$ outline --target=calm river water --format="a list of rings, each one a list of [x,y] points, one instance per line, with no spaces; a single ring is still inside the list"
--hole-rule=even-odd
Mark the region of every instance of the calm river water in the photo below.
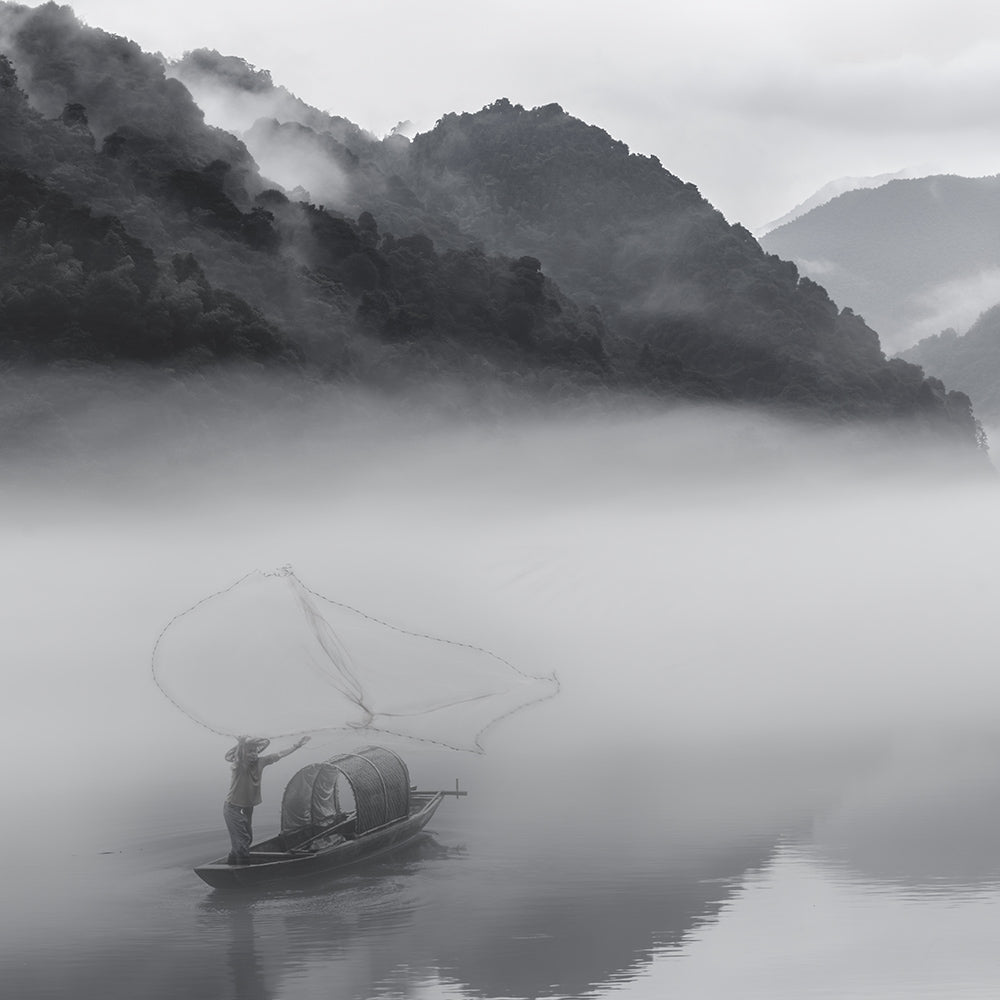
[[[1000,596],[1000,493],[995,483],[886,477],[874,461],[845,471],[815,457],[816,443],[769,426],[673,416],[453,429],[383,416],[360,433],[290,447],[258,435],[203,449],[96,447],[9,467],[4,492],[2,614],[5,843],[0,901],[0,991],[5,997],[150,998],[533,998],[537,997],[964,998],[1000,996],[1000,743],[995,612]],[[497,726],[483,756],[399,745],[420,788],[463,786],[469,798],[445,800],[425,837],[397,857],[322,884],[233,896],[209,890],[191,868],[227,849],[221,814],[229,742],[195,725],[161,695],[149,672],[152,643],[170,616],[250,570],[290,564],[309,586],[388,620],[487,647],[532,672],[558,671],[563,693]],[[267,770],[256,833],[274,830],[282,786],[298,766],[358,743],[318,735],[308,748]]]

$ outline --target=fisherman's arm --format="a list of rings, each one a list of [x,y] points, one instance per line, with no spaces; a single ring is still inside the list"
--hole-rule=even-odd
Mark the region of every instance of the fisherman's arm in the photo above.
[[[279,760],[287,756],[307,743],[311,737],[303,736],[294,744],[282,751],[259,758],[262,767],[266,766]]]

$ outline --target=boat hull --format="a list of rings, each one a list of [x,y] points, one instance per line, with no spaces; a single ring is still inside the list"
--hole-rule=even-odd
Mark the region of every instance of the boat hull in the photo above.
[[[204,882],[217,889],[234,889],[283,884],[330,874],[357,866],[402,847],[419,835],[436,811],[444,794],[439,792],[422,801],[416,800],[408,816],[356,837],[310,854],[275,850],[278,845],[278,837],[250,847],[252,863],[232,866],[223,858],[195,867],[194,871]]]

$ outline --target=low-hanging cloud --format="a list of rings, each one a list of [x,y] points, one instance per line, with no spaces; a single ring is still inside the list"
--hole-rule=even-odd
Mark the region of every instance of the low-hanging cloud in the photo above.
[[[0,716],[7,733],[60,732],[34,748],[38,767],[56,766],[68,739],[83,738],[110,762],[72,807],[94,841],[140,808],[180,828],[216,816],[219,774],[204,766],[226,749],[161,696],[150,675],[153,640],[173,616],[252,570],[291,565],[313,590],[393,624],[488,649],[528,673],[559,676],[561,694],[491,728],[481,770],[455,759],[418,758],[437,782],[476,774],[488,818],[515,780],[534,846],[578,812],[587,849],[599,850],[617,831],[588,812],[594,778],[614,780],[614,761],[629,759],[628,786],[648,834],[676,845],[792,832],[808,839],[816,817],[815,842],[862,868],[881,850],[866,788],[882,788],[888,800],[907,801],[932,736],[938,775],[920,786],[943,802],[948,781],[990,751],[999,681],[991,665],[1000,558],[995,530],[996,480],[945,446],[908,439],[903,427],[811,426],[741,408],[643,405],[605,398],[554,406],[497,388],[442,382],[397,398],[290,376],[273,378],[250,369],[180,378],[63,372],[6,381],[6,416],[20,421],[3,454],[4,546],[14,566],[0,595],[17,625],[8,636],[12,689]],[[140,790],[167,747],[175,784],[153,803]],[[40,806],[31,771],[17,789],[25,809]],[[912,876],[924,879],[936,860],[926,850]],[[995,861],[985,849],[975,863],[982,871]]]
[[[923,338],[936,335],[949,328],[962,332],[966,331],[983,312],[1000,302],[1000,268],[990,268],[966,277],[942,283],[927,289],[916,300],[910,313],[914,316],[904,336],[891,346],[897,349],[905,349]]]

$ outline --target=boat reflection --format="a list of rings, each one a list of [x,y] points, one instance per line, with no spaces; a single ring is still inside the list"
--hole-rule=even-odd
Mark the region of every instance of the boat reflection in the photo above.
[[[233,996],[245,1000],[265,1000],[275,994],[267,986],[262,966],[256,950],[256,936],[254,928],[253,913],[251,907],[239,907],[233,911],[229,922],[230,938],[228,953],[228,963],[232,986]]]

